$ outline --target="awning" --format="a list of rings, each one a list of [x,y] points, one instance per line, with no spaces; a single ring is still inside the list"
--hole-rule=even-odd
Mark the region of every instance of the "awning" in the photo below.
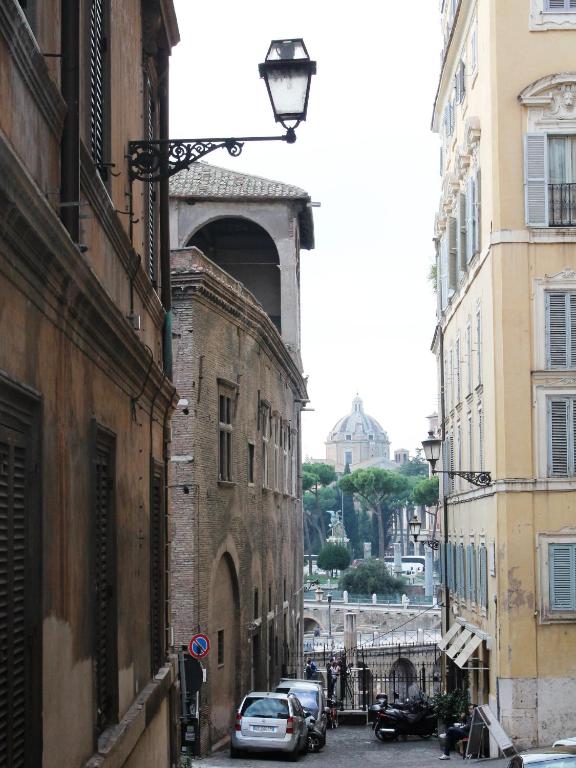
[[[443,651],[445,650],[455,636],[462,628],[460,624],[454,623],[450,628],[444,636],[439,640],[437,644],[439,649]]]
[[[480,646],[484,639],[478,635],[473,634],[464,647],[456,657],[452,657],[456,665],[457,665],[462,669],[475,650]]]
[[[472,636],[472,632],[468,629],[464,629],[459,635],[458,634],[448,648],[446,650],[446,655],[453,659],[456,658],[455,657]]]

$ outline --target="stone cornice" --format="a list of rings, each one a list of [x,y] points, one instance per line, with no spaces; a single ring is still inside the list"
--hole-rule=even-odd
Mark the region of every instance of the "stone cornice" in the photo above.
[[[234,322],[241,324],[256,338],[269,355],[275,359],[289,377],[295,390],[302,399],[307,399],[306,385],[301,374],[275,326],[251,293],[240,283],[206,257],[195,247],[172,252],[172,293],[174,303],[181,303],[183,298],[192,295],[213,306],[219,311],[232,318]],[[186,264],[176,262],[180,255],[186,255]]]
[[[39,48],[20,5],[14,0],[0,0],[0,33],[5,39],[12,58],[47,124],[54,135],[59,139],[61,134],[66,110],[66,106],[58,88],[51,76],[42,53]]]
[[[173,399],[173,387],[103,285],[99,281],[86,256],[79,252],[55,213],[7,142],[0,137],[0,230],[4,255],[0,262],[0,271],[10,283],[18,288],[35,307],[119,387],[127,395],[148,404],[154,402],[159,414]]]

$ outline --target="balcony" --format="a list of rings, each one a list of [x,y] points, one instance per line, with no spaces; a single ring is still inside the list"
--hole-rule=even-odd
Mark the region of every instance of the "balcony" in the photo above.
[[[548,185],[549,209],[549,227],[565,227],[576,226],[576,183],[555,183]]]

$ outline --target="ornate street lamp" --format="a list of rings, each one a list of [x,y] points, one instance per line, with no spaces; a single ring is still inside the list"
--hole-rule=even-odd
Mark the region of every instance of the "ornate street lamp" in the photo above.
[[[432,474],[446,474],[451,478],[460,477],[466,480],[470,483],[480,487],[487,487],[492,484],[491,473],[486,471],[458,470],[436,470],[435,466],[440,457],[441,447],[442,442],[439,438],[435,438],[431,430],[428,434],[428,438],[422,441],[425,457],[430,463]]]
[[[282,141],[293,144],[296,140],[295,128],[306,118],[311,79],[316,72],[316,62],[310,60],[304,41],[299,39],[272,40],[265,60],[259,67],[260,75],[265,81],[276,121],[287,130],[283,136],[208,138],[171,140],[129,141],[128,156],[130,179],[152,182],[168,178],[217,149],[224,148],[234,157],[240,155],[245,142]]]
[[[422,525],[420,521],[415,513],[413,518],[409,521],[409,525],[410,535],[412,536],[415,543],[421,543],[426,545],[435,550],[439,549],[440,542],[435,539],[419,539]]]

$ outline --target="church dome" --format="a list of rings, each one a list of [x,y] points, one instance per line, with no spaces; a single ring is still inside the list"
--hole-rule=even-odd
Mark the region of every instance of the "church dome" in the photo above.
[[[335,425],[328,436],[328,442],[350,439],[363,440],[389,440],[386,433],[376,419],[364,412],[363,403],[362,399],[357,395],[353,400],[351,413],[340,419]]]

